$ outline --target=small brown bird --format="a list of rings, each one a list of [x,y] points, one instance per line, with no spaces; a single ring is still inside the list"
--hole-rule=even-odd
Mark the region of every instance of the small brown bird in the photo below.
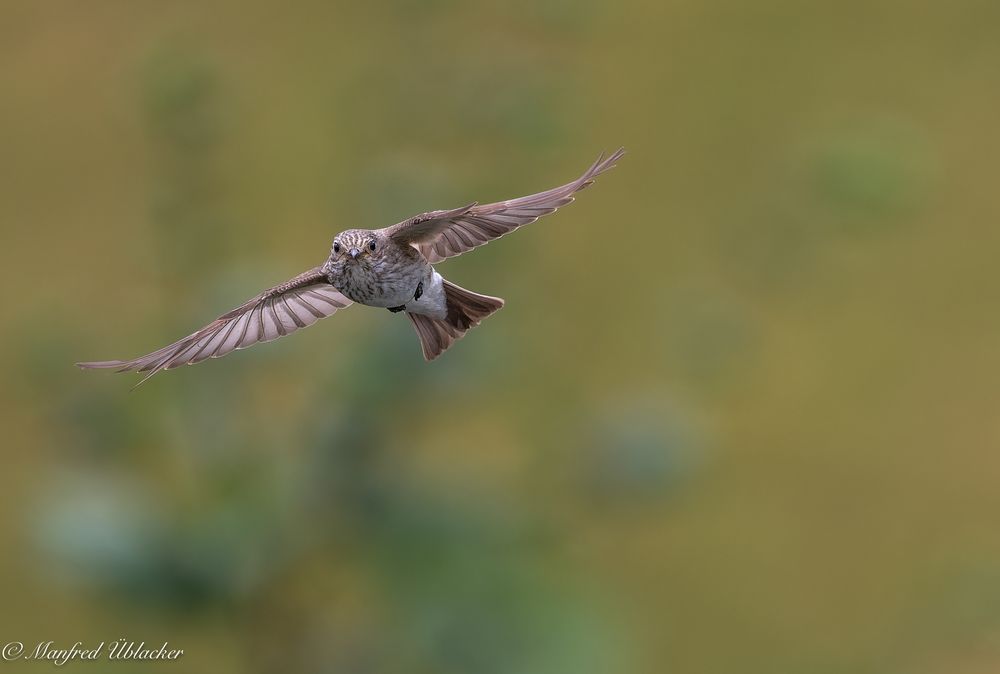
[[[470,329],[503,306],[503,299],[470,292],[444,279],[431,265],[483,245],[574,201],[574,194],[591,184],[596,176],[612,168],[625,151],[621,148],[605,159],[603,153],[585,173],[573,182],[538,194],[486,205],[470,204],[457,209],[427,212],[380,230],[351,229],[337,234],[326,262],[260,294],[183,339],[137,359],[77,363],[80,368],[105,368],[146,373],[140,384],[159,371],[222,356],[257,343],[271,341],[317,322],[354,302],[405,313],[416,329],[426,361],[434,360]]]

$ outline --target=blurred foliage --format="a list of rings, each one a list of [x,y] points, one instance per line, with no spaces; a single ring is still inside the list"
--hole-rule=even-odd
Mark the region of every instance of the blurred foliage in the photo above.
[[[995,400],[999,323],[988,301],[997,293],[994,160],[1000,12],[992,3],[625,2],[301,2],[283,7],[222,1],[209,3],[5,3],[0,10],[0,205],[6,297],[2,340],[5,488],[0,494],[3,641],[93,643],[123,637],[184,647],[184,672],[821,672],[970,674],[1000,669]],[[174,339],[259,291],[321,261],[339,229],[382,226],[426,210],[511,197],[562,183],[619,143],[630,149],[620,166],[563,212],[440,269],[461,285],[507,298],[506,309],[428,366],[405,319],[357,306],[291,339],[156,377],[132,394],[128,377],[76,372],[74,360],[136,355]],[[141,663],[142,671],[174,671],[179,663]]]

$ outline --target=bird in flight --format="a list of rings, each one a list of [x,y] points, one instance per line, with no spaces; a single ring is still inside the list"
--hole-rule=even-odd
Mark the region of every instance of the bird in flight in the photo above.
[[[481,246],[572,202],[576,193],[590,185],[598,175],[612,168],[625,152],[623,147],[607,157],[601,155],[577,180],[537,194],[485,205],[475,202],[456,209],[426,212],[380,230],[350,229],[335,236],[329,256],[323,264],[263,292],[185,338],[136,359],[76,363],[83,369],[105,368],[146,374],[139,384],[158,372],[199,362],[290,334],[355,303],[406,313],[418,334],[425,360],[432,361],[479,323],[504,305],[503,299],[471,292],[443,278],[432,265]]]

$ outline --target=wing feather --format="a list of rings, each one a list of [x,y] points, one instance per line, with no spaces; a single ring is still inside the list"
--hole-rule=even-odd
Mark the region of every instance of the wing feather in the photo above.
[[[183,339],[141,357],[130,360],[83,362],[76,364],[84,369],[107,368],[122,372],[132,371],[147,374],[141,383],[157,372],[220,357],[255,344],[270,341],[311,325],[350,305],[351,301],[330,285],[318,266],[284,283],[267,290]]]
[[[572,202],[576,193],[592,184],[597,176],[613,167],[624,153],[623,147],[605,159],[603,153],[582,176],[570,183],[536,194],[486,205],[471,204],[457,209],[424,213],[385,229],[384,233],[399,242],[413,245],[432,263],[461,254],[505,235]]]
[[[625,152],[623,147],[605,159],[603,152],[584,174],[574,181],[546,191],[516,199],[484,205],[472,204],[456,209],[424,213],[387,228],[383,232],[400,243],[413,245],[432,263],[461,254],[505,235],[572,202],[576,193],[590,185],[598,175],[612,168]]]

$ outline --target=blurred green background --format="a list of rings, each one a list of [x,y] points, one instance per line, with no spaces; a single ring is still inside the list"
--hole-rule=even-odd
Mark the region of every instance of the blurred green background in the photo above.
[[[2,343],[3,484],[0,501],[0,641],[91,643],[123,637],[186,649],[182,662],[122,664],[121,671],[408,673],[980,673],[1000,671],[1000,423],[996,411],[1000,378],[997,161],[1000,156],[1000,4],[993,2],[734,0],[453,2],[6,2],[0,6],[0,270],[4,291]],[[409,323],[386,312],[355,307],[290,339],[156,377],[132,394],[135,378],[75,370],[73,361],[138,356],[185,334],[262,289],[323,261],[336,231],[387,225],[420,211],[525,195],[575,178],[599,153],[622,144],[630,153],[570,208],[440,269],[463,287],[507,298],[506,308],[429,366]],[[108,662],[74,663],[66,671],[107,671]]]

